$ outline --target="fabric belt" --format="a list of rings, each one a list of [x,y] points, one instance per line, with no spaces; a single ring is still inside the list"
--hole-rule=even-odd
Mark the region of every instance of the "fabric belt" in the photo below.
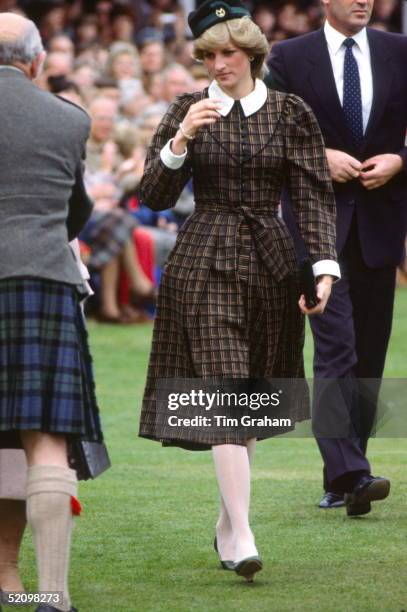
[[[234,215],[246,216],[250,217],[256,215],[274,217],[278,216],[277,210],[273,210],[269,208],[263,208],[263,209],[248,207],[243,207],[240,205],[232,206],[234,205],[223,205],[208,203],[200,203],[196,202],[195,207],[195,212],[202,213],[226,213]]]

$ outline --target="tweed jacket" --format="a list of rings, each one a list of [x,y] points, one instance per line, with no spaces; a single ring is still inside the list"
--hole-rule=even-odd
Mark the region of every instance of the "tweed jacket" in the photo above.
[[[82,279],[68,243],[69,239],[76,237],[90,215],[92,204],[86,194],[82,179],[82,159],[90,125],[89,116],[79,107],[40,89],[20,71],[14,68],[0,66],[0,112],[1,116],[0,143],[1,155],[0,164],[0,279],[26,276],[50,279],[82,287]]]
[[[246,118],[243,113],[232,113],[215,124],[199,131],[195,140],[188,144],[188,153],[184,165],[176,170],[168,168],[160,158],[160,151],[175,134],[190,105],[208,95],[205,89],[203,93],[186,94],[177,98],[168,111],[160,125],[148,152],[145,172],[139,187],[141,197],[153,210],[162,210],[174,206],[186,182],[193,176],[196,210],[183,227],[170,257],[171,263],[186,269],[194,258],[194,264],[204,269],[210,266],[224,270],[233,270],[236,266],[236,236],[240,222],[247,223],[250,228],[258,254],[274,279],[281,280],[296,268],[296,260],[291,238],[283,221],[277,216],[279,200],[283,183],[287,180],[292,196],[300,230],[308,246],[312,261],[335,260],[335,203],[321,133],[312,111],[298,97],[268,90],[266,102],[259,111]]]

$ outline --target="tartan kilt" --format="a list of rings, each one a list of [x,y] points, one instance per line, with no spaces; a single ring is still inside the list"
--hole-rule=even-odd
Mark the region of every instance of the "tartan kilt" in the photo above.
[[[91,250],[90,258],[87,264],[90,269],[99,270],[105,266],[113,258],[119,255],[126,243],[131,240],[134,229],[138,226],[136,219],[132,215],[122,208],[116,208],[106,212],[94,212],[79,237],[81,241],[88,245]]]
[[[91,441],[103,441],[103,436],[100,423],[86,330],[77,291],[74,286],[49,280],[30,278],[12,278],[0,280],[0,447],[17,448],[21,446],[18,430],[30,430],[63,434]]]

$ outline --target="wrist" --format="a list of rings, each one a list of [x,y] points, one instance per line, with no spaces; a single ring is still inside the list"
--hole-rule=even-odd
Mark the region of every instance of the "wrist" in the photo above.
[[[332,285],[334,280],[334,277],[331,275],[323,274],[325,275],[320,275],[316,278],[316,282],[319,283],[323,282],[323,283],[327,284]]]
[[[170,147],[172,152],[177,155],[181,155],[185,153],[187,149],[187,139],[185,138],[184,137],[180,131],[178,131],[174,137],[171,143],[171,147]]]
[[[189,140],[194,140],[195,138],[195,134],[188,132],[184,127],[182,121],[179,125],[179,130],[183,137],[184,138],[188,141]]]
[[[400,154],[394,154],[394,156],[396,167],[396,173],[400,172],[403,168],[404,164],[403,159]]]

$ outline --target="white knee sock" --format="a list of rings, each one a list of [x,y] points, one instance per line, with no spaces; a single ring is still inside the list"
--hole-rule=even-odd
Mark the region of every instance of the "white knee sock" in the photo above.
[[[71,505],[71,496],[77,496],[77,483],[76,472],[66,467],[50,465],[36,465],[28,468],[27,491],[27,520],[33,530],[39,581],[39,591],[56,592],[63,592],[63,601],[54,606],[63,611],[69,611],[71,607],[68,588],[68,576],[71,535],[73,524]]]

